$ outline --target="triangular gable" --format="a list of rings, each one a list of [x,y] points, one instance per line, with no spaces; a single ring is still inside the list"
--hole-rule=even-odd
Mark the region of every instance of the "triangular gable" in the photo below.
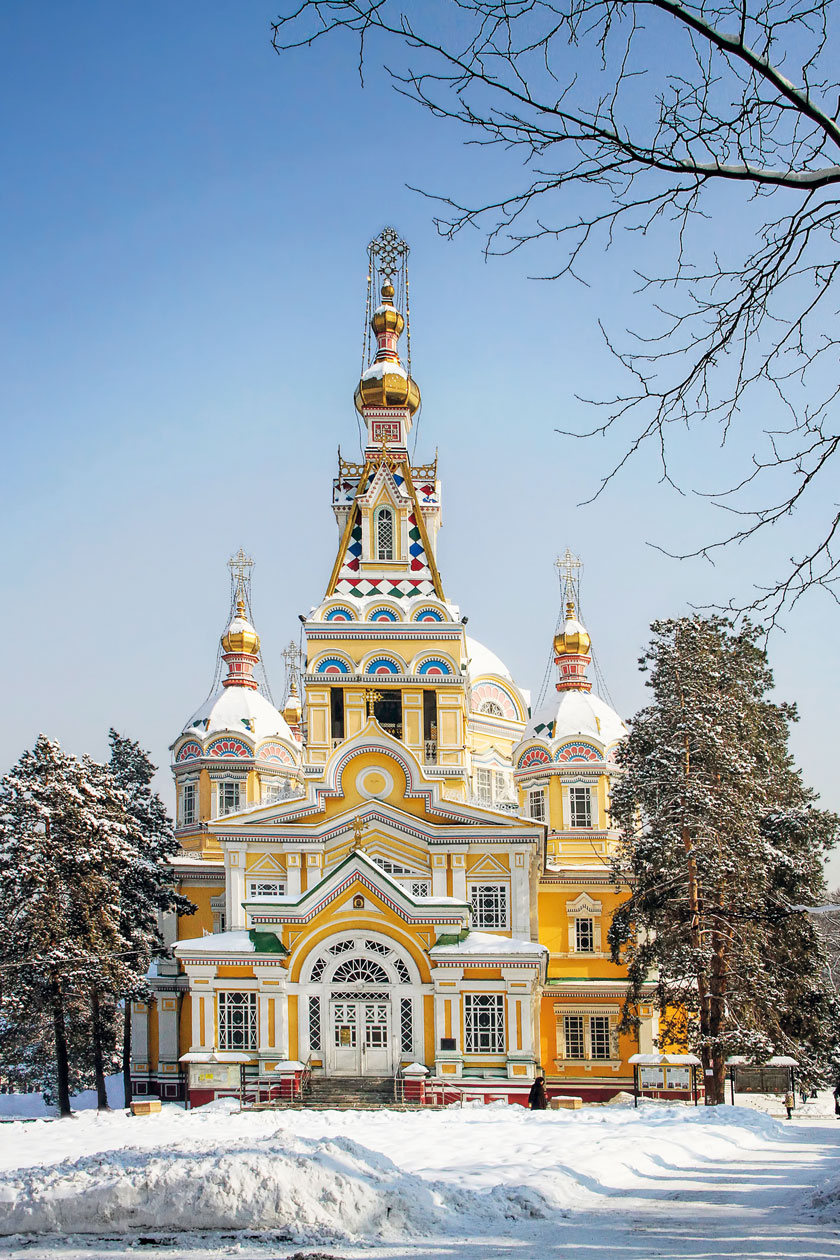
[[[280,874],[285,876],[286,872],[286,868],[271,854],[264,854],[251,866],[246,869],[249,876],[259,874]]]
[[[510,878],[510,870],[490,854],[485,854],[478,862],[470,868],[470,875],[481,874],[486,874],[501,875]]]

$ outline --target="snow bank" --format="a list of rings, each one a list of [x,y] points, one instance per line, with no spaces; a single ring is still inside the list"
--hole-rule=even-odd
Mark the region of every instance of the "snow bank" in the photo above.
[[[41,1092],[25,1093],[0,1094],[0,1118],[39,1118],[57,1115],[57,1108],[47,1103]],[[123,1077],[120,1073],[106,1078],[106,1087],[109,1106],[115,1109],[124,1107]],[[97,1108],[97,1096],[95,1090],[87,1090],[71,1097],[71,1105],[74,1110],[88,1110]]]
[[[93,1233],[141,1228],[202,1229],[282,1229],[295,1239],[395,1238],[400,1236],[447,1232],[466,1218],[474,1231],[496,1227],[503,1221],[546,1216],[546,1205],[539,1192],[529,1187],[509,1188],[490,1195],[426,1181],[397,1167],[392,1161],[348,1138],[309,1140],[286,1135],[254,1141],[242,1140],[211,1149],[147,1150],[128,1148],[5,1175],[0,1182],[0,1233]]]

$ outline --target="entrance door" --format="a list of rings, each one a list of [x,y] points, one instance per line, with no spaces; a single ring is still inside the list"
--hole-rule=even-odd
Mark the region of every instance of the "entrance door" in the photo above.
[[[347,1076],[388,1075],[393,1070],[390,1029],[390,1005],[388,1001],[343,1000],[331,1002],[330,1074]]]

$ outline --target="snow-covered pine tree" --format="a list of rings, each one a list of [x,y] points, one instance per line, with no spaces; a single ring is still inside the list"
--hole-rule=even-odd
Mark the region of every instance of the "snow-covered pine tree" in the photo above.
[[[139,843],[134,859],[126,872],[121,892],[122,930],[133,948],[133,980],[122,995],[125,1005],[123,1032],[123,1070],[126,1101],[130,1098],[131,1001],[150,997],[147,974],[153,958],[166,956],[168,951],[160,933],[160,916],[166,912],[181,915],[194,913],[196,908],[188,899],[175,892],[170,861],[179,851],[172,821],[158,794],[151,787],[156,768],[147,752],[136,742],[111,728],[108,735],[111,751],[110,770],[116,781],[126,794],[128,810],[136,827]]]
[[[823,979],[823,962],[813,922],[790,907],[816,904],[824,896],[822,858],[838,836],[838,818],[814,807],[814,796],[793,766],[787,744],[795,708],[768,700],[772,677],[757,628],[747,625],[737,632],[725,618],[695,616],[653,623],[652,640],[640,663],[655,699],[636,716],[618,759],[624,771],[613,789],[611,813],[622,834],[615,857],[615,875],[631,887],[631,896],[616,913],[609,933],[613,957],[626,963],[630,980],[623,1020],[630,1024],[647,985],[655,979],[661,1019],[661,1046],[688,1044],[702,1059],[708,1103],[723,1102],[726,1056],[746,1052],[758,1060],[776,1052],[816,1060],[824,1051],[836,1011]]]
[[[103,786],[98,769],[63,752],[58,744],[42,735],[0,783],[0,1010],[6,1045],[32,1045],[43,1011],[49,1010],[56,1096],[61,1116],[70,1114],[71,1071],[70,1047],[83,1041],[81,1013],[93,977],[116,967],[123,952],[116,873],[127,857],[125,813],[115,801],[113,809],[103,809]]]

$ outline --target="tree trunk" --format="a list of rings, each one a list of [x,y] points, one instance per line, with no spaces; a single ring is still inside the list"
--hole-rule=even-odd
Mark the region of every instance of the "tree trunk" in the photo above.
[[[51,998],[54,1034],[58,1104],[60,1116],[65,1117],[72,1115],[69,1082],[69,1061],[63,999],[60,984],[54,976],[51,982]]]
[[[131,1019],[132,1003],[130,998],[126,996],[124,1004],[123,1049],[122,1053],[123,1065],[124,1106],[129,1107],[131,1103],[132,1093],[131,1068],[131,1048],[132,1044],[131,1031]]]
[[[99,993],[95,985],[91,992],[91,1009],[94,1071],[98,1110],[109,1110],[104,1067],[104,1060],[102,1042],[102,1025]]]

